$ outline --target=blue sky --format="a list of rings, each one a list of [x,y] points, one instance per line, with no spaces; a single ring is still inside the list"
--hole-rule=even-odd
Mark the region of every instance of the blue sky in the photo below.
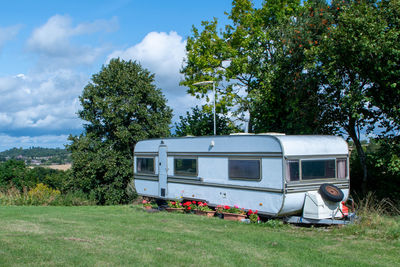
[[[185,54],[185,41],[191,34],[192,24],[199,28],[202,21],[217,17],[222,25],[228,22],[224,11],[230,11],[232,1],[224,0],[211,0],[191,1],[185,0],[161,1],[118,0],[110,1],[89,0],[81,1],[39,1],[3,1],[0,19],[0,151],[15,147],[41,146],[46,147],[63,147],[69,134],[78,134],[82,132],[82,122],[75,113],[80,109],[78,97],[90,79],[91,75],[100,71],[101,66],[113,57],[136,60],[156,75],[156,82],[168,99],[168,103],[174,110],[174,121],[192,107],[200,103],[194,98],[186,94],[186,88],[178,86],[182,77],[179,73]]]

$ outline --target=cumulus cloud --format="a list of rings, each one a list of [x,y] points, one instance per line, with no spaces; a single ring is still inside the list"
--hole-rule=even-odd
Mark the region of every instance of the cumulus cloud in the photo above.
[[[183,88],[178,88],[180,80],[182,76],[179,72],[186,54],[185,45],[186,47],[186,41],[174,31],[169,32],[171,33],[159,32],[149,32],[141,42],[124,50],[115,51],[108,56],[108,61],[112,58],[116,58],[118,57],[125,60],[135,60],[141,63],[143,66],[156,74],[156,78],[161,87],[167,87],[168,91],[179,91]]]
[[[14,38],[18,33],[21,27],[21,25],[13,25],[15,26],[4,27],[0,27],[0,50],[6,42]]]
[[[83,88],[87,83],[88,78],[84,75],[65,70],[59,70],[49,73],[36,74],[31,76],[22,74],[14,76],[0,77],[0,93],[2,97],[0,99],[0,132],[6,134],[36,133],[39,134],[45,132],[49,133],[68,132],[79,130],[82,128],[81,121],[76,114],[79,108],[79,104],[78,97],[81,93]]]
[[[162,32],[149,32],[141,42],[124,50],[115,51],[108,56],[107,61],[113,58],[120,58],[126,60],[136,60],[144,67],[148,69],[156,75],[156,85],[161,88],[168,99],[168,103],[174,110],[174,121],[178,120],[179,116],[183,114],[192,107],[200,104],[198,100],[193,97],[186,94],[186,88],[178,85],[183,76],[179,73],[186,55],[186,41],[179,35],[176,32],[172,31],[168,33]]]
[[[27,42],[27,46],[30,51],[38,54],[48,59],[53,59],[49,62],[55,62],[57,65],[68,66],[76,64],[89,64],[94,62],[100,55],[106,51],[106,47],[93,47],[86,45],[79,45],[72,42],[72,38],[99,32],[110,32],[115,31],[118,27],[118,22],[115,17],[110,20],[98,20],[88,23],[83,23],[73,26],[72,20],[69,16],[55,15],[48,20],[45,24],[35,29]],[[48,60],[45,64],[49,64]]]

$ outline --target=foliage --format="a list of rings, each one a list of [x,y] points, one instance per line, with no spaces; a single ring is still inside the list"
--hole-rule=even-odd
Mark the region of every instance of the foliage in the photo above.
[[[242,207],[242,209],[235,205],[233,207],[226,205],[219,205],[216,207],[216,211],[219,213],[229,213],[240,214],[245,215],[246,213]]]
[[[73,166],[73,178],[70,186],[75,189],[80,190],[92,196],[100,204],[107,204],[126,203],[130,200],[126,190],[133,175],[132,171],[133,153],[134,145],[140,140],[168,135],[172,112],[166,104],[166,100],[159,89],[154,86],[154,75],[135,62],[112,59],[107,66],[103,66],[99,73],[93,75],[91,81],[84,89],[80,101],[83,109],[79,113],[79,117],[88,122],[84,125],[85,133],[79,136],[70,136],[71,145],[67,148],[72,152]]]
[[[9,160],[3,163],[0,163],[0,189],[8,190],[7,189],[15,186],[21,193],[24,188],[34,188],[37,184],[42,183],[54,189],[60,190],[63,194],[68,190],[67,186],[70,180],[71,174],[69,170],[65,171],[46,168],[40,167],[28,168],[23,161],[15,160]]]
[[[94,201],[89,200],[86,195],[81,192],[74,192],[70,191],[65,194],[61,194],[59,190],[52,189],[46,185],[40,183],[33,188],[28,191],[26,187],[21,191],[15,187],[11,187],[6,190],[0,190],[0,206],[15,205],[36,205],[69,206],[93,205]]]
[[[357,236],[367,236],[377,238],[384,238],[388,240],[400,240],[400,220],[395,220],[392,218],[400,218],[400,209],[398,205],[396,207],[395,203],[388,199],[378,199],[374,193],[369,192],[365,197],[361,198],[356,197],[355,201],[356,203],[356,213],[358,217],[354,224],[350,225],[343,230],[345,233]]]
[[[196,208],[196,201],[187,201],[183,203],[182,204],[183,209],[184,207],[185,212],[189,213],[193,212]]]
[[[232,9],[228,15],[231,22],[219,34],[217,20],[202,22],[203,31],[193,27],[193,35],[188,38],[187,46],[188,56],[182,71],[186,79],[181,83],[189,87],[188,93],[199,97],[207,97],[207,93],[212,87],[196,87],[193,83],[206,80],[214,80],[217,84],[217,109],[225,114],[228,110],[242,120],[248,120],[248,132],[280,132],[304,134],[326,132],[330,131],[320,120],[321,109],[318,104],[318,88],[313,77],[315,72],[305,71],[307,63],[304,52],[298,44],[291,44],[287,39],[300,38],[293,26],[294,16],[305,10],[298,0],[278,1],[265,1],[260,9],[255,8],[250,0],[235,0],[232,5]],[[247,113],[249,118],[245,119]]]
[[[347,136],[354,142],[362,172],[362,181],[360,185],[364,194],[367,192],[368,184],[373,177],[368,175],[367,160],[360,141],[363,132],[369,134],[375,130],[390,138],[399,144],[400,83],[398,83],[400,58],[400,1],[378,1],[360,0],[333,1],[315,0],[301,1],[281,0],[265,1],[260,8],[254,8],[250,0],[235,0],[228,15],[230,22],[219,34],[217,20],[203,22],[203,31],[193,28],[193,33],[187,44],[188,58],[182,72],[186,77],[182,84],[189,86],[189,93],[198,97],[206,97],[210,88],[192,86],[196,81],[211,80],[217,82],[218,107],[221,112],[249,113],[249,132],[284,132],[288,134],[338,134]],[[397,157],[391,157],[390,162],[397,166]],[[396,155],[394,146],[390,155]]]
[[[258,215],[258,213],[257,209],[256,211],[252,211],[251,208],[247,213],[247,214],[249,218],[251,223],[257,223],[261,220],[260,219]]]
[[[41,183],[38,183],[35,188],[30,189],[28,192],[28,196],[31,201],[32,205],[48,205],[56,199],[61,194],[59,190],[55,190]]]
[[[263,224],[263,225],[270,228],[281,228],[285,227],[285,225],[282,220],[276,219],[271,219],[267,221]]]
[[[127,202],[131,200],[128,196],[126,189],[128,184],[133,177],[132,166],[132,161],[127,154],[110,148],[108,142],[103,142],[99,141],[90,134],[78,137],[71,137],[72,142],[69,148],[72,152],[73,166],[72,170],[73,174],[69,184],[69,188],[74,191],[79,190],[87,194],[96,200],[97,204],[103,205],[107,205]]]
[[[130,61],[126,61],[118,59],[112,59],[107,66],[103,66],[99,73],[93,75],[91,81],[84,89],[80,101],[83,109],[79,113],[79,117],[88,122],[84,127],[87,133],[93,134],[100,140],[104,140],[109,141],[113,149],[125,152],[130,156],[134,146],[140,140],[168,135],[170,121],[172,117],[172,111],[166,104],[166,100],[159,89],[154,84],[154,75],[147,70],[142,68],[140,64]]]
[[[197,206],[195,208],[196,210],[203,211],[212,211],[212,209],[207,206],[209,205],[205,202],[199,202],[201,201],[197,202]]]
[[[400,165],[398,161],[399,150],[400,146],[389,139],[375,140],[371,139],[369,143],[362,145],[366,155],[366,161],[369,175],[369,179],[367,185],[367,191],[375,192],[374,193],[377,199],[383,199],[387,198],[395,202],[400,201],[400,194],[398,189],[400,186]],[[361,186],[363,177],[362,168],[359,160],[357,151],[352,151],[350,161],[351,170],[350,168],[351,186],[352,192],[363,198],[367,195],[361,191]]]
[[[169,208],[183,208],[181,201],[167,201],[167,204]]]
[[[25,187],[30,187],[35,185],[34,181],[31,181],[29,176],[27,174],[28,171],[23,161],[9,160],[3,163],[0,163],[0,188],[6,188],[12,186],[14,186],[21,190]]]
[[[150,208],[157,209],[158,207],[158,206],[154,201],[150,201],[143,199],[142,202],[143,207],[146,208]]]
[[[201,109],[197,106],[194,108],[192,108],[191,113],[187,112],[186,117],[180,116],[180,122],[175,123],[176,132],[175,133],[176,136],[185,136],[189,135],[196,136],[200,136],[213,135],[214,131],[213,127],[214,121],[213,114],[204,110],[199,110]],[[216,114],[216,131],[217,135],[228,135],[231,133],[239,131],[239,128],[235,126],[233,122],[226,116],[220,114]]]
[[[27,149],[19,148],[14,148],[1,152],[0,153],[0,157],[1,161],[5,161],[8,159],[24,159],[28,161],[34,159],[43,160],[46,164],[46,162],[51,163],[65,164],[70,162],[70,153],[66,149],[56,148],[31,147]]]

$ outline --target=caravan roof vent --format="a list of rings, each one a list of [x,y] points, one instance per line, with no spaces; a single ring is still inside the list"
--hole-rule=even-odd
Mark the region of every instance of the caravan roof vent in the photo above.
[[[256,135],[253,133],[231,133],[228,135]]]
[[[269,132],[265,133],[260,133],[257,135],[287,135],[284,133],[272,132]]]

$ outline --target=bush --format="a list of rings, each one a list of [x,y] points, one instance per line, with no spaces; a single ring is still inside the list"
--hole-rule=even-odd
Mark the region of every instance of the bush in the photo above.
[[[59,190],[55,190],[42,183],[38,183],[35,188],[31,189],[28,193],[28,197],[30,200],[32,205],[49,205],[56,201],[58,197],[59,197],[61,193]]]
[[[41,183],[36,185],[36,187],[29,190],[29,192],[25,187],[22,192],[16,187],[11,187],[4,191],[0,191],[0,206],[11,205],[48,205],[71,206],[95,205],[95,201],[93,199],[89,199],[83,192],[70,192],[63,194],[58,190],[53,189]]]

